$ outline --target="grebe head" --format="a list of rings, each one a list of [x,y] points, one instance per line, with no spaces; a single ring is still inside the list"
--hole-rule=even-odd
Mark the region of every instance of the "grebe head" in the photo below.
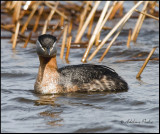
[[[48,34],[43,34],[44,35],[40,35],[38,38],[36,45],[37,54],[40,56],[47,57],[52,57],[56,56],[57,51],[56,46],[56,41],[57,41],[56,37]]]

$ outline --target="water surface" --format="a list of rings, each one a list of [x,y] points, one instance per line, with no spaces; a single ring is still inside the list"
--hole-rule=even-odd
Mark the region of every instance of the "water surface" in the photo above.
[[[120,42],[120,44],[112,46],[109,52],[101,63],[97,63],[102,53],[106,49],[107,44],[97,54],[92,61],[88,62],[89,63],[106,65],[116,70],[116,72],[126,80],[129,86],[128,92],[114,93],[110,94],[106,93],[73,93],[58,95],[38,95],[33,92],[34,88],[34,84],[38,70],[39,63],[34,44],[29,43],[26,49],[20,48],[25,44],[21,43],[17,44],[16,50],[12,50],[12,43],[7,39],[2,39],[1,42],[1,126],[1,132],[38,132],[85,132],[122,132],[126,133],[133,132],[159,132],[159,61],[150,61],[143,72],[140,80],[136,79],[136,75],[140,69],[144,62],[145,61],[140,61],[116,62],[119,60],[129,59],[134,57],[141,58],[146,58],[149,53],[154,46],[158,46],[159,42],[159,22],[152,19],[147,19],[145,20],[136,43],[131,42],[131,48],[127,50],[126,43],[128,33],[127,29],[134,27],[136,20],[132,19],[126,24],[125,28],[115,42]],[[80,49],[71,49],[69,57],[69,65],[76,64],[81,64],[81,58],[85,51],[85,47]],[[57,60],[59,68],[68,65],[64,60],[60,60],[59,55],[60,51],[60,47],[58,47]],[[152,58],[159,57],[159,48],[157,48]],[[101,38],[105,38],[104,37],[108,31],[102,33]],[[62,40],[59,41],[58,45],[60,45]],[[112,25],[112,22],[106,25]],[[94,47],[91,52],[95,49]]]

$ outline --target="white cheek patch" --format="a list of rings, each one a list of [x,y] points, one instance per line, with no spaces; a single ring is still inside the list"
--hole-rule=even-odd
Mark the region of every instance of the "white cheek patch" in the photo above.
[[[37,47],[39,47],[44,51],[45,51],[40,42],[37,40]]]
[[[54,42],[53,47],[49,50],[51,51],[55,48],[56,42]]]

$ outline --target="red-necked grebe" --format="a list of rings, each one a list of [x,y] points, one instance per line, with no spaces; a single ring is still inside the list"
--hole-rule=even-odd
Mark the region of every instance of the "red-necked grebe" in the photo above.
[[[84,64],[67,66],[60,68],[57,67],[56,54],[57,51],[56,46],[56,37],[53,36],[48,34],[44,34],[39,36],[36,44],[37,48],[37,53],[39,57],[40,64],[37,78],[34,86],[35,90],[37,93],[46,94],[63,93],[74,92],[104,91],[126,91],[128,90],[128,86],[126,82],[112,69],[106,66],[102,65]]]

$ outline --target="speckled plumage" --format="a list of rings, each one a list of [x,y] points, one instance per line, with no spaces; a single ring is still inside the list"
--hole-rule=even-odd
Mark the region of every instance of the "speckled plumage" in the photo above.
[[[56,59],[56,37],[55,37],[51,35],[46,34],[39,36],[37,43],[37,53],[39,56],[40,64],[38,73],[37,78],[35,84],[35,91],[42,94],[64,93],[73,92],[82,92],[101,91],[126,91],[128,90],[128,86],[126,82],[112,69],[106,66],[102,65],[85,64],[77,65],[66,66],[58,69]]]
[[[72,85],[76,85],[79,87],[78,91],[117,91],[126,91],[128,90],[128,86],[126,82],[112,69],[106,66],[102,65],[84,64],[80,64],[82,65],[76,65],[66,66],[62,68],[58,69],[58,71],[60,75],[60,84],[66,87],[69,85],[74,86]]]

